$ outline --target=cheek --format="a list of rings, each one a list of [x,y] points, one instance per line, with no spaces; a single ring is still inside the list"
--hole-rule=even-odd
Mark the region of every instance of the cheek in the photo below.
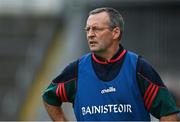
[[[112,33],[110,32],[106,32],[100,35],[103,39],[113,40],[112,39]]]
[[[99,37],[99,41],[102,43],[108,44],[112,42],[112,36],[108,34],[104,35],[103,35]]]
[[[104,41],[109,38],[107,35],[108,34],[99,34],[98,36],[97,34],[97,39],[101,41]]]

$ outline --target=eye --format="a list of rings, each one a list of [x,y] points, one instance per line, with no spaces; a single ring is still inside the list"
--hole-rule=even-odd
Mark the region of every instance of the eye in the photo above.
[[[96,32],[98,32],[104,30],[104,28],[96,27],[95,27],[92,29]]]
[[[89,33],[90,27],[86,27],[84,29],[87,33],[88,31]]]
[[[94,32],[101,31],[102,29],[103,28],[95,27],[86,27],[85,30],[87,33],[88,31],[89,33],[90,29]]]
[[[109,29],[109,27],[99,27],[93,26],[95,27],[86,27],[85,29],[86,33],[89,33],[90,30],[95,33],[98,33],[106,29]]]

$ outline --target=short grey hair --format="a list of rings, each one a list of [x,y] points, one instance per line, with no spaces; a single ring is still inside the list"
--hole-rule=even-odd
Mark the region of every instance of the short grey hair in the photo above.
[[[121,32],[121,35],[124,30],[124,21],[122,15],[121,16],[120,12],[113,8],[107,7],[101,7],[103,8],[98,8],[93,10],[89,12],[89,15],[92,15],[97,14],[103,12],[107,12],[107,13],[109,16],[110,20],[109,27],[112,29],[116,28],[114,27],[119,27]]]

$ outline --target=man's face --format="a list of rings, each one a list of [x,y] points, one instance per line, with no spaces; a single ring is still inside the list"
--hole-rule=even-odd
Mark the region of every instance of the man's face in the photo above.
[[[106,12],[102,12],[97,14],[91,15],[89,16],[87,20],[86,26],[87,38],[89,47],[92,52],[103,52],[108,50],[108,48],[110,48],[113,42],[112,32],[109,27],[109,17],[107,13]]]

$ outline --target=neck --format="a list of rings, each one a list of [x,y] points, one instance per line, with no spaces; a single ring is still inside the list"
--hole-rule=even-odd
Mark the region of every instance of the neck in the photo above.
[[[119,45],[112,48],[109,48],[108,50],[100,52],[95,52],[96,55],[100,57],[105,61],[109,61],[116,53],[119,49],[120,48]]]

